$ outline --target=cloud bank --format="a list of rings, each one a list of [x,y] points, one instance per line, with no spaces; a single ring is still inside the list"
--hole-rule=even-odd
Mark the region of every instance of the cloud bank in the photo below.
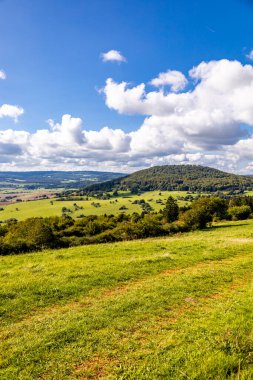
[[[49,127],[32,132],[11,129],[0,131],[0,170],[29,169],[91,169],[131,171],[147,166],[180,163],[191,163],[207,165],[230,171],[245,173],[253,173],[253,66],[223,59],[218,61],[202,62],[197,66],[189,70],[187,76],[178,71],[168,71],[159,75],[146,84],[142,83],[132,86],[125,82],[116,83],[112,78],[107,79],[103,90],[106,106],[120,114],[143,115],[143,123],[133,131],[128,133],[120,128],[112,129],[106,126],[97,131],[84,128],[82,119],[63,114],[61,122],[48,121]],[[0,117],[14,115],[14,111],[1,111],[3,105],[0,109]],[[13,118],[18,118],[24,111],[18,107],[19,111]]]

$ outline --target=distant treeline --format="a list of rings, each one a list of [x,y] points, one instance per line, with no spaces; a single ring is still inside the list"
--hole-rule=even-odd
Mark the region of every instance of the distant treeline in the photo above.
[[[245,196],[226,199],[215,197],[203,197],[192,202],[191,206],[183,207],[179,208],[176,200],[170,196],[167,201],[164,209],[157,213],[150,212],[145,209],[141,214],[135,213],[128,215],[122,213],[116,216],[112,215],[94,216],[96,215],[83,216],[75,220],[66,214],[60,217],[40,218],[30,218],[24,221],[10,220],[8,223],[0,225],[0,254],[5,255],[40,250],[47,248],[60,248],[87,244],[102,243],[136,239],[149,237],[166,236],[177,233],[206,228],[212,221],[225,220],[240,220],[252,217],[253,209],[253,197]]]
[[[105,182],[88,186],[84,189],[83,193],[88,192],[122,190],[129,190],[134,194],[145,191],[155,191],[153,190],[170,191],[175,190],[209,192],[239,190],[249,190],[253,189],[253,177],[241,176],[223,172],[212,168],[192,165],[169,165],[165,166],[158,166],[136,172],[130,175]]]
[[[113,178],[117,178],[123,174],[119,173],[103,172],[95,171],[33,171],[29,172],[0,172],[0,177],[1,187],[16,188],[22,186],[22,188],[28,190],[32,190],[40,188],[53,189],[58,188],[73,189],[78,188],[82,188],[91,184],[99,182],[107,181]]]

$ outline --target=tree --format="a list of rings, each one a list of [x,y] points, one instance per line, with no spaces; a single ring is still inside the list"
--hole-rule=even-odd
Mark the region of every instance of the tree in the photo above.
[[[219,220],[226,219],[227,215],[227,207],[228,209],[227,203],[225,200],[218,197],[201,197],[192,203],[192,208],[198,208],[200,207],[206,210],[206,213],[211,215],[213,219],[214,218],[219,219]]]
[[[251,213],[251,209],[250,206],[244,205],[242,206],[237,206],[231,207],[228,209],[228,213],[232,218],[234,220],[243,220],[248,218]]]
[[[179,208],[176,200],[171,196],[169,196],[166,203],[165,207],[163,211],[163,214],[167,222],[171,223],[178,219],[179,213]]]
[[[4,236],[4,243],[8,244],[15,247],[23,244],[33,249],[40,249],[44,247],[49,247],[54,245],[54,236],[51,227],[47,224],[45,220],[41,218],[29,218],[29,219],[17,223],[10,226],[8,233]]]
[[[184,225],[187,230],[193,230],[206,228],[207,224],[211,222],[212,221],[212,217],[210,213],[206,212],[206,209],[203,207],[195,207],[183,213],[180,218]]]

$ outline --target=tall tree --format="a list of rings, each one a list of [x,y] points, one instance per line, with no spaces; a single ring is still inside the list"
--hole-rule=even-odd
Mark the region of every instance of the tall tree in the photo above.
[[[179,213],[179,208],[176,200],[171,196],[169,196],[166,203],[165,207],[163,211],[163,214],[166,220],[170,223],[178,219]]]

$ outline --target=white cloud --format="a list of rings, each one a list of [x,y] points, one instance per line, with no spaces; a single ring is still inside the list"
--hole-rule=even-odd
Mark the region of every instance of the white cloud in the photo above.
[[[184,89],[188,82],[184,74],[178,71],[172,70],[168,70],[168,71],[164,73],[160,73],[157,77],[151,80],[150,84],[151,84],[156,87],[160,87],[168,85],[171,86],[171,90],[175,92],[179,91]]]
[[[15,122],[17,122],[19,117],[20,116],[24,113],[24,109],[21,107],[16,105],[4,104],[2,105],[0,105],[0,118],[7,117],[13,118]],[[6,73],[2,70],[0,70],[0,79],[4,80],[5,79],[7,78]]]
[[[82,132],[82,120],[79,118],[75,118],[68,114],[62,115],[62,119],[61,123],[56,123],[56,125],[52,119],[48,119],[48,123],[57,136],[59,136],[62,142],[70,144],[74,143],[81,144],[84,142],[84,136]]]
[[[161,136],[161,147],[165,142],[166,133],[170,142],[172,135],[188,146],[192,145],[196,148],[203,148],[211,150],[217,149],[221,146],[234,144],[247,134],[240,125],[243,123],[253,127],[253,68],[250,64],[243,66],[240,62],[224,60],[207,62],[203,62],[189,72],[193,87],[190,91],[176,94],[171,92],[167,94],[160,90],[156,91],[146,92],[144,84],[129,88],[126,82],[116,83],[111,79],[107,79],[104,91],[108,107],[122,113],[147,115],[138,134],[143,130],[145,140],[148,130],[150,134],[154,130],[156,134]]]
[[[17,121],[19,116],[20,116],[24,113],[24,109],[21,107],[15,105],[3,104],[4,105],[0,106],[0,118],[5,117],[9,117],[14,119],[14,121]]]
[[[130,136],[120,129],[112,129],[105,127],[98,131],[90,131],[82,128],[82,119],[67,115],[63,115],[60,123],[54,123],[53,119],[48,120],[49,129],[40,129],[32,133],[24,131],[16,131],[11,129],[0,131],[0,169],[4,170],[25,169],[31,170],[32,168],[43,169],[80,169],[85,167],[87,169],[119,170],[118,160],[122,168],[129,159],[130,140]]]
[[[122,55],[120,51],[115,50],[111,50],[105,53],[102,53],[101,55],[103,62],[110,62],[108,61],[115,62],[126,62],[126,58]]]
[[[48,123],[51,128],[38,130],[33,133],[11,130],[0,132],[0,168],[20,168],[55,169],[92,169],[122,171],[132,171],[146,166],[181,163],[191,163],[207,165],[230,171],[239,171],[244,172],[253,168],[253,87],[253,65],[242,65],[239,61],[224,60],[203,62],[189,71],[188,79],[189,89],[175,94],[175,88],[168,93],[159,88],[148,92],[144,83],[132,87],[125,82],[117,83],[109,77],[103,89],[106,105],[120,113],[143,115],[144,121],[133,131],[128,133],[119,128],[115,129],[104,127],[98,131],[84,129],[81,119],[64,114],[59,124],[50,119]],[[163,78],[159,75],[156,79]]]
[[[7,76],[6,77],[6,73],[2,70],[0,70],[0,79],[5,80]]]
[[[114,152],[124,153],[129,151],[130,143],[131,139],[129,135],[119,129],[114,130],[107,127],[103,127],[100,131],[89,131],[85,132],[86,139],[87,141],[87,145],[89,149],[100,150],[104,151],[105,150],[111,150]]]
[[[131,88],[127,88],[127,82],[118,83],[114,82],[111,78],[108,78],[104,90],[106,97],[106,105],[110,108],[116,110],[120,113],[132,114],[136,113],[140,113],[145,114],[144,110],[145,106],[141,102],[142,98],[145,93],[145,84],[143,83],[135,87]],[[143,108],[143,110],[140,109]]]
[[[246,55],[246,59],[247,58],[252,61],[253,61],[253,49]]]

